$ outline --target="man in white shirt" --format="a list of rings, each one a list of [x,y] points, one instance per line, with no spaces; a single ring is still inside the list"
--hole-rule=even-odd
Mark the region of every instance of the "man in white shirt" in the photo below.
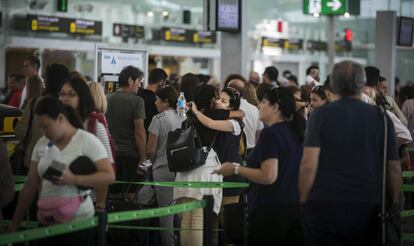
[[[24,102],[26,98],[27,92],[27,82],[30,77],[34,76],[38,76],[39,74],[40,65],[40,61],[38,57],[36,56],[30,56],[25,58],[23,66],[23,73],[25,77],[26,83],[26,84],[23,89],[20,102],[19,108],[22,108]]]
[[[244,82],[237,79],[235,79],[229,82],[228,86],[233,88],[239,91],[241,98],[240,109],[245,112],[246,115],[243,119],[244,128],[243,130],[246,136],[247,149],[249,153],[253,147],[254,148],[258,139],[260,132],[263,128],[263,122],[259,118],[259,111],[257,107],[249,103],[244,97]]]

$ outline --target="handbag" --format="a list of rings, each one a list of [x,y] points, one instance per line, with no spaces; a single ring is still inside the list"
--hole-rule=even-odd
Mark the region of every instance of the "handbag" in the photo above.
[[[37,99],[36,97],[34,100],[33,98],[30,108],[30,116],[28,124],[28,129],[27,129],[25,137],[19,143],[15,145],[14,151],[10,158],[10,162],[12,167],[13,173],[13,174],[18,175],[22,175],[26,174],[24,170],[24,159],[28,144],[28,136],[30,135],[32,127],[34,106],[35,106]]]
[[[177,129],[168,133],[167,140],[167,147],[166,149],[167,153],[168,167],[171,172],[185,172],[190,171],[199,167],[205,164],[208,154],[214,144],[217,134],[215,135],[213,140],[208,148],[203,147],[201,141],[200,137],[194,125],[187,127],[188,120],[186,122],[186,129]]]
[[[38,206],[37,217],[38,221],[43,225],[48,225],[68,222],[75,218],[76,213],[79,209],[80,205],[85,199],[84,197],[80,196],[76,196],[74,197],[42,197],[38,199],[37,206]]]

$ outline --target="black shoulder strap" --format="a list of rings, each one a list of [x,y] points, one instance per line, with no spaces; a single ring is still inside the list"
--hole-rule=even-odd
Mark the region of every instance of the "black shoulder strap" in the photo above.
[[[384,246],[387,239],[386,238],[386,224],[385,220],[386,208],[386,202],[387,188],[386,190],[387,184],[386,185],[387,175],[387,152],[388,146],[387,148],[388,136],[388,125],[386,111],[385,107],[383,107],[379,106],[379,109],[383,117],[384,125],[384,135],[383,152],[382,165],[381,196],[381,242],[382,242]]]
[[[208,152],[211,150],[215,143],[216,138],[219,132],[217,130],[216,134],[215,134],[213,139],[210,145],[207,150],[208,150]]]

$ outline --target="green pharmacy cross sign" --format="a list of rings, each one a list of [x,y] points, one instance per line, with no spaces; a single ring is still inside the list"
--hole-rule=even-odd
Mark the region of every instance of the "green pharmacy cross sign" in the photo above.
[[[346,8],[347,0],[304,0],[304,3],[303,8],[304,14],[315,14],[315,13],[323,15],[341,15],[345,13],[346,12]]]

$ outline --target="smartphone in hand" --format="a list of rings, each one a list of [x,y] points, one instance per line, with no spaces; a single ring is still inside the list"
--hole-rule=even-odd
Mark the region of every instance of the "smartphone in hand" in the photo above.
[[[43,174],[43,178],[48,180],[52,182],[53,181],[56,179],[53,177],[59,177],[62,175],[65,168],[65,164],[58,161],[54,160],[51,164],[47,169],[45,173]]]

